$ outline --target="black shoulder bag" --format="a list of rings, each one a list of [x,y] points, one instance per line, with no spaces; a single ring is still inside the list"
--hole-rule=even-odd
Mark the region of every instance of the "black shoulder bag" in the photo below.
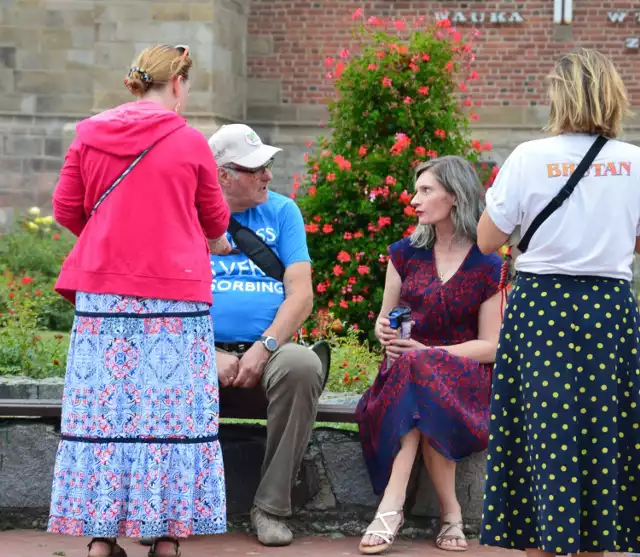
[[[574,190],[580,180],[585,174],[595,159],[598,154],[607,142],[609,138],[599,135],[569,178],[561,190],[535,218],[518,244],[517,249],[523,253],[527,250],[532,237],[538,229],[568,198]]]
[[[251,229],[241,224],[232,216],[229,223],[228,230],[239,250],[246,254],[266,275],[281,282],[283,281],[286,268],[273,249]],[[329,376],[331,357],[329,343],[325,340],[320,340],[308,347],[317,354],[322,363],[323,371],[323,390],[326,385]],[[300,343],[306,346],[302,337],[302,333],[300,329],[298,333]]]

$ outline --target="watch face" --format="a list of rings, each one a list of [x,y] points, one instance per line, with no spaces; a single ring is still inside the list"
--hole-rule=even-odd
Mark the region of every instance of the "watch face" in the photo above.
[[[278,346],[277,340],[272,337],[268,337],[264,339],[264,343],[268,350],[273,352],[273,351],[277,350]]]

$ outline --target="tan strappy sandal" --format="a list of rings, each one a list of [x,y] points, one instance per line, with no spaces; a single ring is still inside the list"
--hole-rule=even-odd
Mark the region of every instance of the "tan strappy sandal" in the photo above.
[[[370,526],[366,531],[363,537],[370,535],[376,536],[384,540],[384,543],[376,545],[364,545],[360,542],[359,550],[362,554],[371,555],[376,555],[382,553],[391,547],[394,542],[397,535],[404,523],[404,517],[402,511],[390,511],[382,513],[377,512]],[[401,515],[401,519],[395,531],[390,528],[385,518]],[[371,525],[378,519],[386,530],[372,530]]]
[[[441,529],[436,539],[435,543],[437,548],[444,551],[459,552],[468,551],[468,545],[464,547],[456,545],[443,544],[444,541],[463,541],[467,542],[466,537],[464,534],[464,525],[462,520],[453,522],[441,520]],[[462,535],[451,534],[449,533],[455,528],[459,529]]]

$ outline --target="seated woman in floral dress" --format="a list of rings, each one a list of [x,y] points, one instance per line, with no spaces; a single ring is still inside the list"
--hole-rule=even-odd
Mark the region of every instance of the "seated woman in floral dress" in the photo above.
[[[439,500],[441,509],[441,529],[435,543],[441,550],[466,551],[461,510],[455,491],[456,462],[487,447],[491,376],[501,324],[499,283],[502,262],[498,254],[483,255],[476,245],[476,227],[483,208],[484,191],[472,165],[462,158],[449,156],[429,161],[417,167],[413,206],[418,214],[418,225],[412,236],[392,244],[382,306],[375,328],[377,338],[386,349],[386,358],[374,383],[364,394],[358,406],[357,415],[365,458],[375,493],[384,493],[375,518],[361,541],[360,552],[367,554],[381,553],[392,544],[402,524],[407,486],[419,447]],[[414,323],[410,339],[400,339],[387,318],[389,311],[398,304],[410,307]]]

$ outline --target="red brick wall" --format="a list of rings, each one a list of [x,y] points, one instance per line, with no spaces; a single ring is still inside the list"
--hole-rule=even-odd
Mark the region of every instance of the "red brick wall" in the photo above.
[[[281,79],[281,94],[283,103],[320,103],[331,91],[331,85],[325,81],[322,63],[326,55],[336,55],[341,48],[349,46],[351,38],[351,13],[363,6],[367,15],[415,18],[420,15],[432,18],[435,11],[448,10],[469,12],[518,11],[525,21],[519,25],[493,25],[486,23],[476,26],[483,34],[478,41],[476,69],[480,75],[480,80],[474,83],[476,95],[485,105],[528,106],[544,103],[545,97],[544,77],[559,54],[578,46],[597,48],[613,58],[626,83],[632,103],[640,106],[640,50],[625,49],[625,37],[640,37],[640,25],[636,20],[629,0],[575,0],[571,40],[554,39],[553,0],[491,1],[454,2],[389,0],[385,1],[309,0],[252,0],[249,24],[249,35],[270,37],[273,42],[273,53],[248,56],[248,71],[251,78]],[[609,24],[607,12],[626,11],[631,12],[623,24]]]

